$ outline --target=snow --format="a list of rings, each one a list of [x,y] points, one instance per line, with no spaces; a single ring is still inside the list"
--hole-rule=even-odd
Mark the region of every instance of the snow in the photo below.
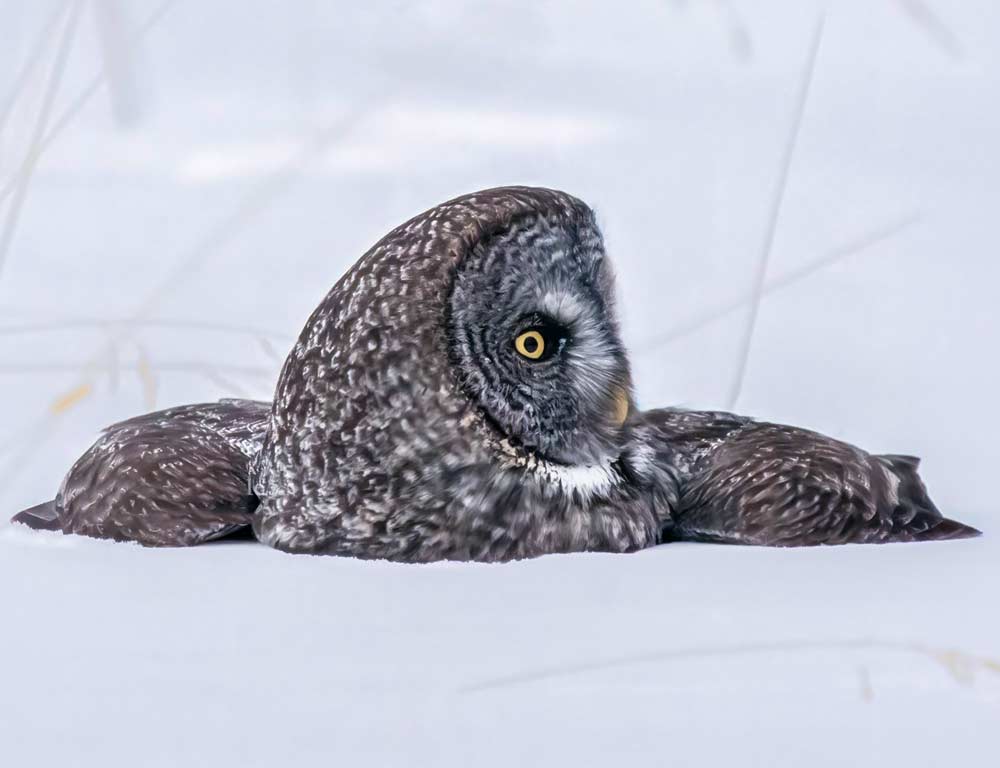
[[[817,15],[827,5],[823,37],[770,256],[762,301],[736,411],[821,430],[878,452],[917,453],[930,492],[944,512],[987,532],[981,539],[937,544],[781,550],[674,544],[630,556],[572,555],[497,566],[446,564],[420,567],[285,555],[244,540],[188,550],[156,550],[0,527],[0,754],[8,765],[630,765],[993,765],[1000,750],[1000,622],[994,609],[1000,566],[994,479],[1000,455],[996,213],[1000,199],[1000,6],[975,1],[611,3],[334,3],[172,3],[141,39],[134,28],[158,7],[152,2],[83,4],[49,127],[107,65],[112,76],[47,145],[16,195],[57,45],[55,37],[5,119],[4,102],[54,7],[22,0],[0,8],[0,435],[0,518],[52,496],[66,468],[105,424],[150,408],[235,395],[269,398],[283,354],[324,291],[378,236],[416,212],[458,193],[511,182],[563,187],[596,206],[619,277],[622,310],[642,405],[728,406],[753,282]]]
[[[450,564],[424,567],[285,555],[258,546],[225,544],[192,551],[149,551],[130,546],[18,533],[3,538],[7,626],[4,648],[3,733],[19,764],[268,765],[293,764],[528,765],[554,764],[991,765],[1000,744],[995,724],[1000,685],[993,604],[998,565],[993,542],[777,551],[678,544],[630,556],[590,555],[556,556],[499,566]]]

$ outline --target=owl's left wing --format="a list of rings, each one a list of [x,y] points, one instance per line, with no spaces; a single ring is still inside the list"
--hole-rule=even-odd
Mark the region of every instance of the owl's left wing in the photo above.
[[[188,546],[219,538],[249,526],[255,500],[250,496],[248,479],[250,463],[259,450],[270,411],[270,404],[243,400],[226,400],[216,403],[182,406],[141,416],[110,426],[70,469],[55,499],[19,513],[12,520],[37,529],[57,530],[100,538],[133,541],[149,546]]]
[[[679,498],[673,514],[672,538],[772,546],[803,546],[829,544],[934,540],[976,536],[980,531],[944,517],[931,500],[917,472],[919,460],[911,456],[870,455],[853,446],[807,430],[749,420],[729,415],[666,410],[641,413],[650,433],[671,444],[655,447],[655,456],[670,463],[679,485]],[[689,440],[690,429],[677,432],[676,425],[682,421],[699,424],[700,440]]]

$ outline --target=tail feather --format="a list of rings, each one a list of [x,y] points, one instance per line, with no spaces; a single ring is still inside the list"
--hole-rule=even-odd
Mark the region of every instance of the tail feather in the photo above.
[[[893,538],[897,540],[931,541],[973,537],[981,534],[980,530],[943,516],[930,498],[918,473],[919,459],[911,456],[893,455],[881,455],[876,457],[886,465],[898,481],[896,506],[892,512]]]
[[[18,513],[12,518],[12,522],[23,524],[33,529],[58,531],[62,529],[59,512],[54,501],[50,501],[35,506]]]
[[[981,535],[981,531],[971,526],[946,518],[942,518],[926,530],[915,534],[913,538],[917,541],[926,541],[945,540],[975,537]]]

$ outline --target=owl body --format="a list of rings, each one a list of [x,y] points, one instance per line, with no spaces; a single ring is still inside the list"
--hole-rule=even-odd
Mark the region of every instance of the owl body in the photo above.
[[[930,500],[909,457],[876,455],[806,430],[763,423],[728,413],[636,409],[628,358],[621,342],[614,300],[614,278],[592,210],[571,195],[546,189],[509,186],[456,198],[403,223],[372,247],[337,283],[312,314],[283,365],[272,404],[228,403],[169,410],[114,427],[74,465],[55,500],[23,512],[14,519],[38,527],[159,545],[198,544],[249,526],[260,541],[285,551],[421,562],[443,559],[497,561],[572,551],[628,552],[673,539],[784,546],[873,541],[903,541],[970,536],[979,532],[943,517]]]
[[[577,429],[581,411],[594,410],[595,423],[606,418],[611,398],[630,385],[623,349],[604,340],[575,339],[574,346],[606,356],[602,364],[588,358],[577,369],[593,391],[588,398],[552,398],[540,407],[532,397],[532,387],[573,385],[565,379],[543,383],[526,375],[535,366],[513,362],[521,376],[505,370],[488,333],[505,333],[501,323],[482,318],[500,305],[506,315],[573,313],[583,333],[600,334],[611,284],[599,282],[604,253],[589,209],[567,195],[537,190],[508,190],[465,197],[439,207],[400,226],[372,248],[331,291],[307,323],[280,376],[272,416],[253,476],[253,489],[260,501],[253,525],[259,539],[280,549],[408,560],[445,559],[506,559],[557,551],[601,550],[627,551],[656,543],[658,527],[654,510],[629,488],[613,465],[620,452],[620,423],[599,434]],[[547,458],[555,450],[563,461]]]

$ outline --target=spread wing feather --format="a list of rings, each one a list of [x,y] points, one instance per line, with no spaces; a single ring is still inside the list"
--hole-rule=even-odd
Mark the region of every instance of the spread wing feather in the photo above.
[[[803,429],[757,422],[728,414],[688,412],[668,409],[641,414],[647,434],[658,436],[667,446],[653,450],[659,460],[669,462],[678,480],[679,498],[673,514],[671,536],[680,539],[779,546],[930,540],[975,536],[978,530],[943,517],[930,498],[917,472],[919,461],[915,457],[871,455],[849,444]],[[692,434],[708,436],[702,440],[679,439]]]
[[[226,536],[249,525],[253,502],[248,490],[249,463],[260,448],[271,404],[229,399],[218,403],[183,406],[144,415],[110,426],[70,469],[54,501],[23,511],[13,520],[30,526],[111,539],[135,541],[148,546],[187,546]]]

